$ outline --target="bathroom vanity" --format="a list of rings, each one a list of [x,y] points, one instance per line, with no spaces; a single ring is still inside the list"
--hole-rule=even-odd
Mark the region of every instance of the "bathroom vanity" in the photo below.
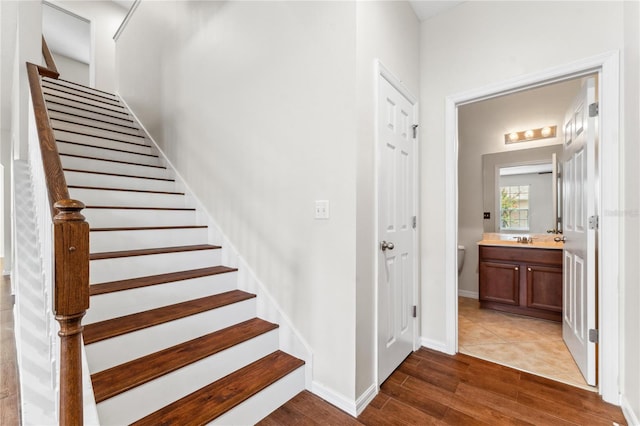
[[[484,241],[479,241],[479,297],[481,307],[556,321],[562,321],[562,305],[563,259],[562,244],[551,242],[522,244],[512,241]]]

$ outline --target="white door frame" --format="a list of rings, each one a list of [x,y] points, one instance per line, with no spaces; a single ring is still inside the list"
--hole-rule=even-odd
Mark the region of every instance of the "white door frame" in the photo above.
[[[378,211],[379,199],[378,195],[379,187],[378,182],[379,178],[380,160],[378,150],[379,139],[378,128],[379,119],[378,115],[379,87],[380,79],[384,78],[408,100],[413,105],[415,120],[419,120],[418,100],[401,81],[378,60],[375,60],[375,67],[374,89],[375,103],[374,133],[375,163],[374,192],[375,214],[374,212],[375,235],[373,251],[375,274],[374,299],[375,309],[374,328],[375,350],[374,361],[375,365],[374,378],[377,390],[379,390],[378,377],[378,365],[379,361],[378,344],[378,326],[379,314],[378,309],[379,251],[378,242],[380,241],[378,227],[379,222]],[[415,255],[413,289],[412,293],[413,304],[417,306],[418,315],[414,318],[413,337],[413,351],[417,350],[420,346],[419,335],[419,326],[420,310],[418,290],[419,270],[419,246],[418,239],[420,227],[418,223],[414,231],[413,245]],[[414,185],[415,215],[419,218],[419,196],[420,192],[419,181],[419,131],[414,141]]]
[[[619,294],[618,290],[619,258],[618,240],[620,223],[619,213],[619,129],[620,119],[619,102],[620,96],[619,51],[610,51],[602,54],[450,96],[446,97],[445,158],[445,186],[446,190],[445,211],[445,238],[446,352],[452,354],[457,353],[458,322],[457,296],[458,292],[457,257],[458,199],[458,134],[457,106],[569,79],[596,72],[599,76],[599,100],[600,105],[599,128],[599,152],[598,165],[600,180],[598,190],[600,199],[597,213],[600,219],[598,245],[598,303],[599,355],[598,360],[599,392],[605,401],[620,405],[618,378],[619,374]]]

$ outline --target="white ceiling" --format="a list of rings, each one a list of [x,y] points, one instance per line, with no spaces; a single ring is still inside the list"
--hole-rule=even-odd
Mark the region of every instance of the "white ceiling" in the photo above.
[[[410,0],[409,2],[413,8],[416,14],[421,21],[423,21],[452,8],[463,2],[458,0],[445,0],[441,1],[429,0]]]

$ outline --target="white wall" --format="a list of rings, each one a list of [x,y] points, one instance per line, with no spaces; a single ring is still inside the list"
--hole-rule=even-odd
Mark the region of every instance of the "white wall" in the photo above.
[[[88,20],[91,21],[92,30],[92,55],[94,76],[90,86],[107,91],[115,91],[116,87],[115,58],[115,44],[113,37],[128,11],[113,1],[88,1],[56,0],[52,3]],[[67,79],[64,75],[60,77]]]
[[[176,167],[314,350],[314,382],[352,401],[355,395],[355,222],[356,218],[355,25],[355,4],[338,2],[223,2],[166,3],[142,2],[117,42],[118,90],[140,116]],[[314,199],[330,200],[330,220],[314,220]]]
[[[445,227],[445,162],[445,97],[566,63],[623,47],[622,26],[623,12],[622,2],[464,2],[451,10],[422,23],[421,34],[421,126],[430,130],[422,142],[421,167],[424,196],[422,200],[421,223],[432,224],[422,228],[422,302],[423,306],[422,331],[425,340],[438,347],[444,347],[446,335],[445,312]]]
[[[89,65],[52,51],[52,55],[61,78],[85,85],[90,85],[90,74]]]
[[[357,177],[356,280],[356,328],[357,332],[356,351],[356,395],[360,397],[375,381],[375,371],[377,367],[374,356],[377,345],[377,338],[374,334],[375,314],[374,290],[376,285],[375,278],[375,258],[379,253],[375,237],[376,233],[375,212],[375,134],[374,115],[375,96],[374,61],[378,58],[387,69],[395,74],[416,97],[419,95],[419,22],[408,2],[356,2],[357,23],[357,103],[358,113]]]
[[[622,266],[620,281],[622,285],[621,299],[622,303],[621,339],[623,343],[621,354],[621,386],[623,407],[630,423],[640,424],[640,364],[637,357],[640,352],[640,312],[640,265],[638,261],[640,257],[640,173],[639,168],[640,158],[640,31],[638,23],[640,19],[640,3],[635,1],[624,3],[624,36],[626,45],[624,51],[624,66],[622,70],[624,80],[623,95],[623,103],[625,112],[623,134],[623,147],[621,155],[623,203],[621,210],[624,230],[621,234]]]

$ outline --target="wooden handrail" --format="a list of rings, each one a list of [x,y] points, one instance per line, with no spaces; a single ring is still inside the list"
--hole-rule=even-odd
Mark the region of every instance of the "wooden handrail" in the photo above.
[[[53,130],[51,126],[45,101],[41,81],[41,75],[57,79],[59,75],[43,36],[43,54],[48,67],[27,63],[27,70],[41,154],[53,225],[53,256],[54,260],[53,305],[54,315],[60,326],[60,374],[59,425],[83,425],[82,354],[82,319],[89,306],[89,225],[80,211],[85,207],[83,203],[70,198]]]
[[[49,76],[58,79],[59,73],[56,66],[55,61],[43,35],[42,37],[42,52],[45,62],[47,70],[55,74],[55,76],[49,74]]]

